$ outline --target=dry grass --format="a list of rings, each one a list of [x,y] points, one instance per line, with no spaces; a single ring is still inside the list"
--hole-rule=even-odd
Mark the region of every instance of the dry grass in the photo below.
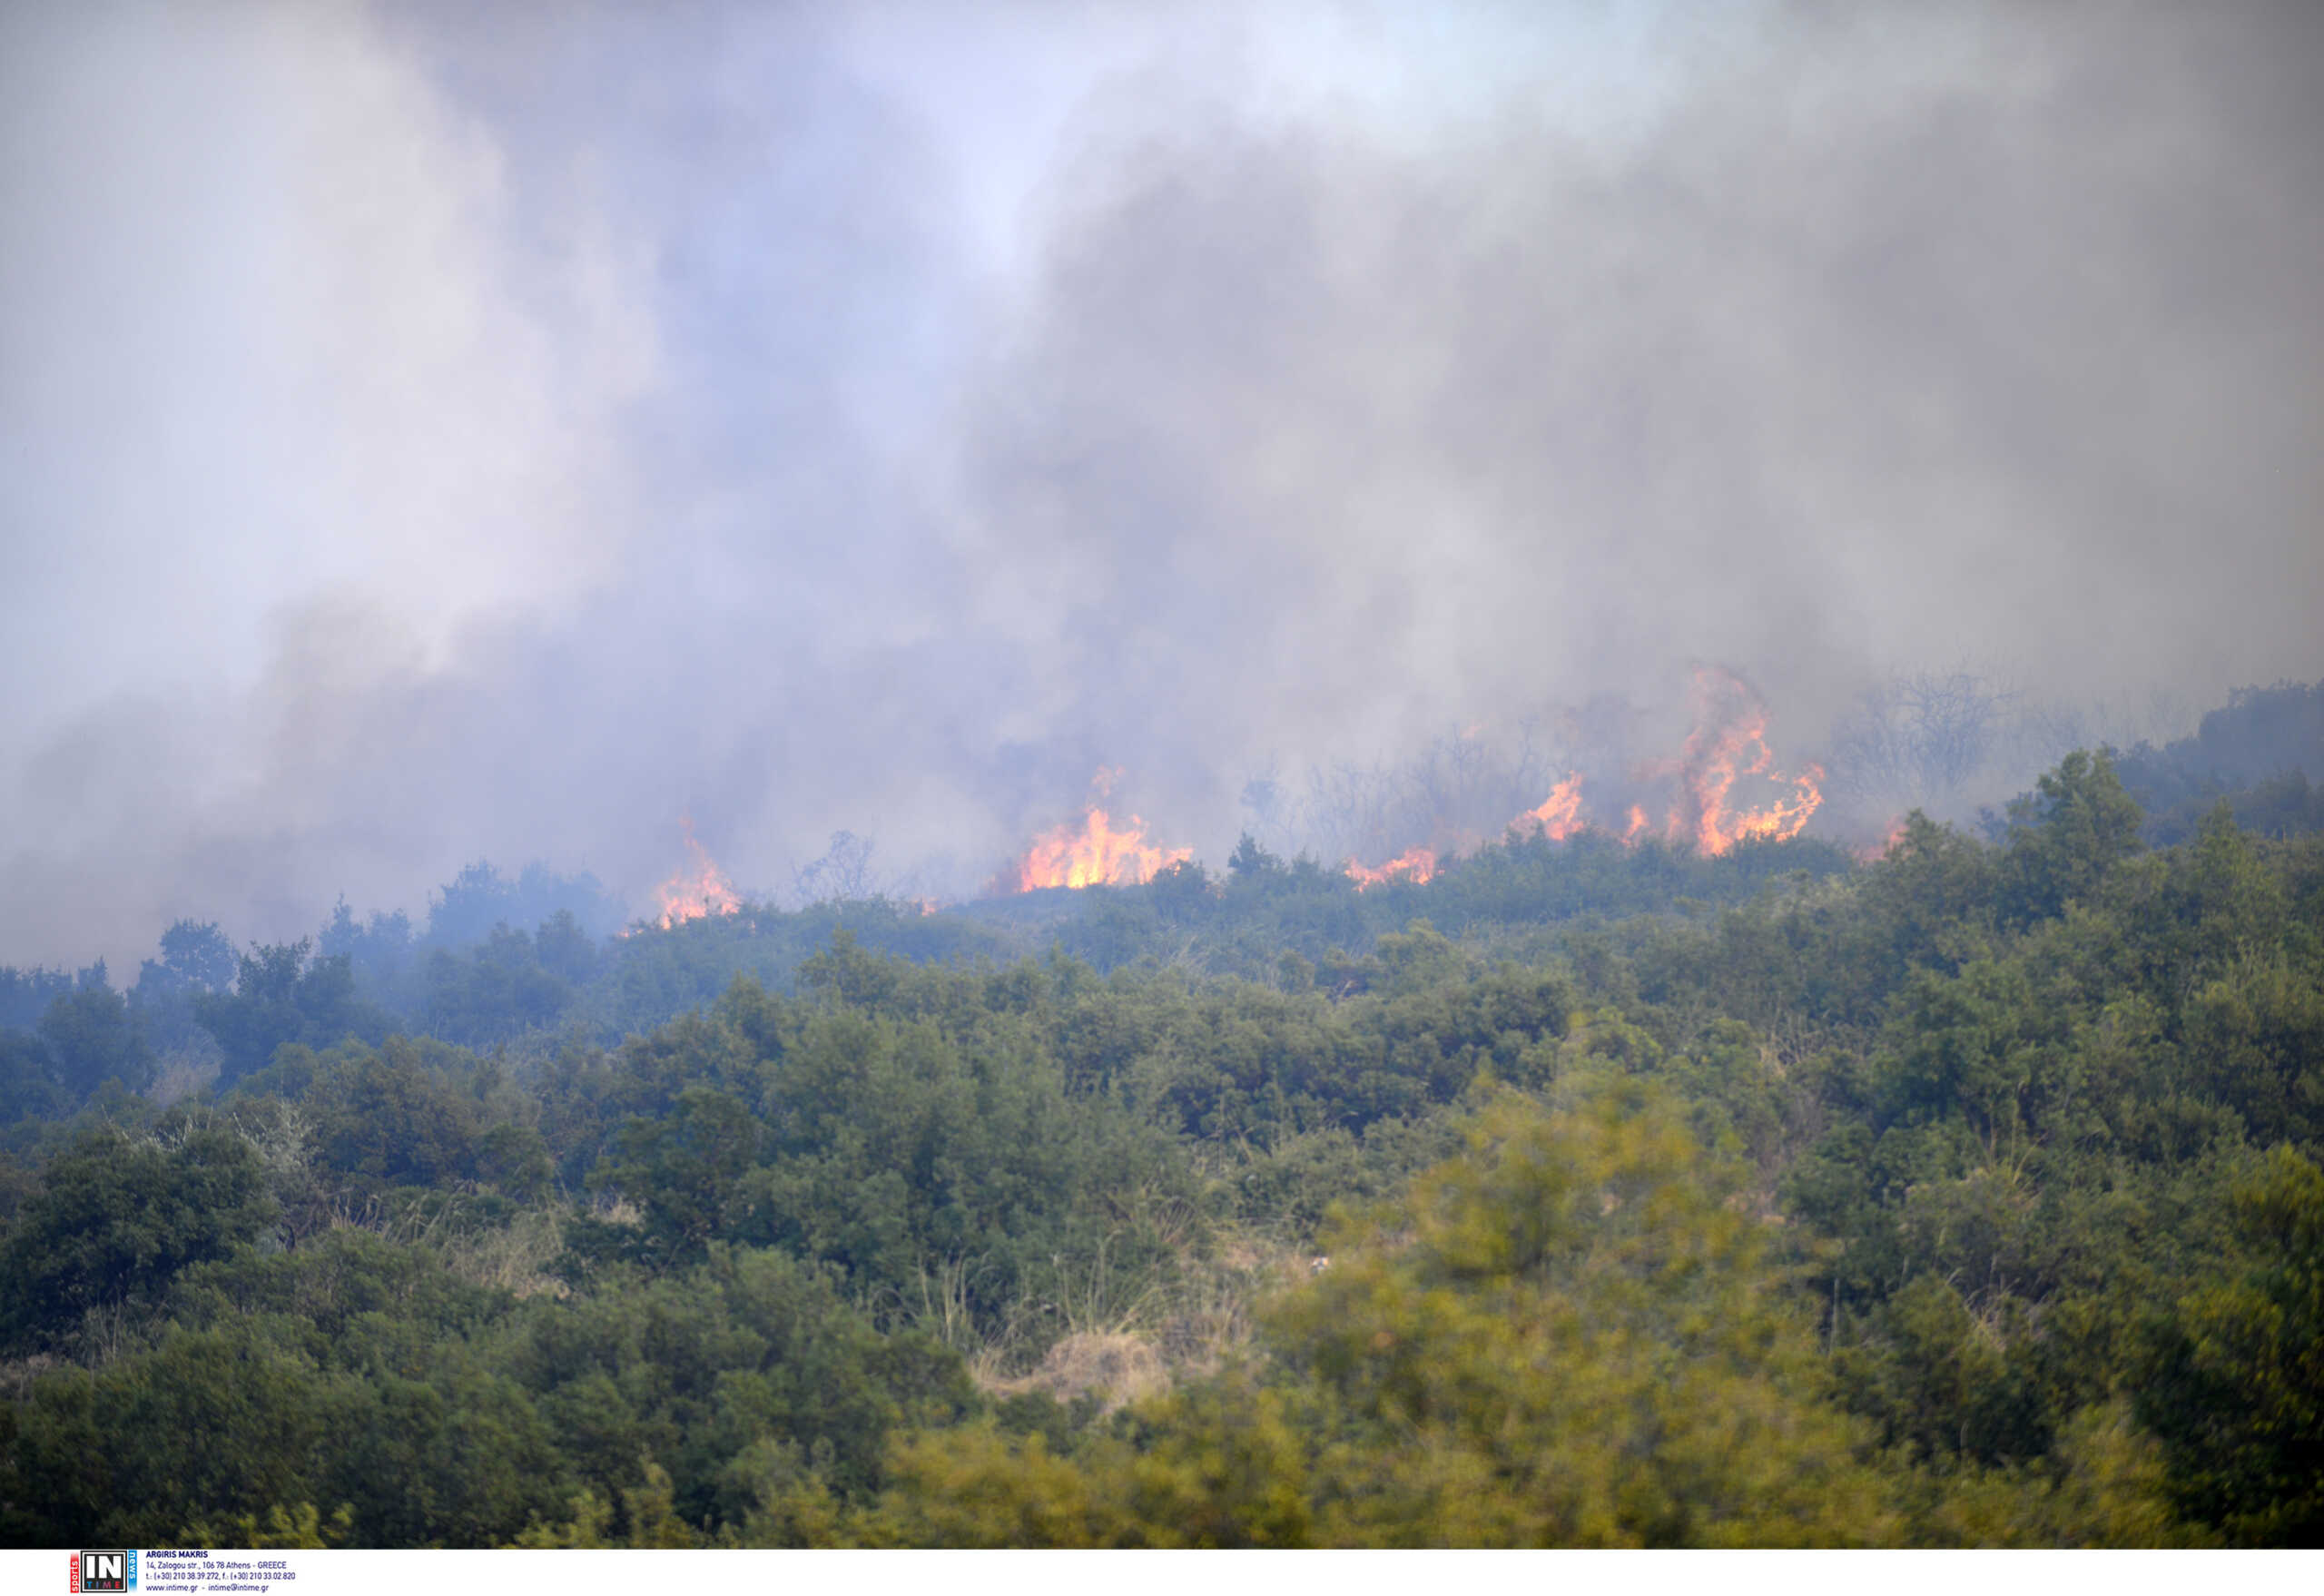
[[[603,1222],[632,1227],[641,1227],[644,1222],[643,1211],[627,1197],[602,1191],[594,1197],[590,1208],[591,1216]]]
[[[567,1285],[547,1271],[563,1249],[563,1213],[555,1207],[520,1210],[507,1225],[468,1225],[461,1201],[396,1211],[376,1196],[359,1205],[339,1204],[328,1221],[332,1228],[367,1229],[399,1245],[426,1247],[437,1255],[454,1276],[473,1285],[508,1290],[521,1298],[547,1295],[561,1298],[570,1294]],[[600,1204],[599,1216],[622,1223],[622,1213]]]
[[[437,1245],[449,1272],[475,1285],[507,1290],[521,1299],[547,1294],[560,1298],[569,1294],[566,1283],[547,1272],[563,1248],[561,1217],[550,1209],[526,1209],[507,1225],[447,1237]]]
[[[213,1084],[220,1074],[221,1059],[190,1050],[173,1050],[159,1057],[155,1079],[143,1095],[158,1108],[166,1108]]]
[[[0,1398],[18,1403],[27,1397],[34,1382],[51,1371],[66,1365],[66,1361],[50,1354],[34,1354],[23,1358],[0,1361]]]
[[[1172,1372],[1154,1346],[1139,1335],[1125,1332],[1078,1332],[1057,1342],[1032,1373],[1013,1379],[982,1378],[980,1383],[993,1394],[1005,1396],[1039,1391],[1066,1404],[1085,1394],[1098,1396],[1101,1414],[1167,1392],[1173,1383]]]
[[[313,1127],[301,1106],[281,1102],[271,1116],[234,1120],[236,1131],[258,1153],[278,1194],[289,1191],[305,1181],[312,1158]]]
[[[1187,1247],[1167,1283],[1108,1280],[1102,1255],[1092,1262],[1084,1289],[1066,1294],[1065,1333],[1029,1371],[1023,1365],[1026,1335],[1005,1335],[965,1350],[977,1384],[998,1397],[1040,1390],[1065,1403],[1086,1394],[1096,1396],[1104,1414],[1164,1393],[1181,1381],[1211,1374],[1247,1349],[1256,1333],[1258,1308],[1268,1299],[1311,1278],[1315,1263],[1310,1251],[1256,1229],[1233,1228],[1215,1234],[1208,1255],[1198,1257]]]

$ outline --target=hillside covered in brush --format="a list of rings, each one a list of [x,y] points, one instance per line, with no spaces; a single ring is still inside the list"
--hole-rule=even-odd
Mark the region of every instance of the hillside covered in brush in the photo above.
[[[1245,842],[1221,872],[1181,862],[1142,885],[1024,892],[939,911],[877,899],[612,927],[592,882],[473,870],[446,890],[428,926],[341,910],[313,941],[235,950],[214,926],[180,921],[124,992],[103,970],[1,972],[0,1536],[12,1545],[194,1541],[410,1545],[2312,1544],[2324,1527],[2324,852],[2292,765],[2260,770],[2208,722],[2195,746],[2071,755],[1982,835],[1914,817],[1876,860],[1802,836],[1726,850],[1514,832],[1418,880],[1374,884]]]

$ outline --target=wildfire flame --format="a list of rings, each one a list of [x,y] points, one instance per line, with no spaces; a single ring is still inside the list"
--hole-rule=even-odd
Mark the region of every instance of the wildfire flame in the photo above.
[[[1720,855],[1746,839],[1784,840],[1799,833],[1822,803],[1823,769],[1809,763],[1796,776],[1780,773],[1766,738],[1768,713],[1757,693],[1740,678],[1714,667],[1700,667],[1695,672],[1696,724],[1677,758],[1653,763],[1634,774],[1670,795],[1660,835],[1671,842],[1689,844],[1705,855]],[[1570,772],[1540,805],[1517,816],[1511,828],[1521,833],[1536,828],[1550,841],[1562,842],[1594,824],[1585,811],[1582,774]],[[1437,872],[1442,857],[1428,848],[1417,848],[1376,868],[1348,862],[1344,870],[1362,889],[1400,874],[1423,882]],[[1630,846],[1655,831],[1643,802],[1629,804],[1620,841]],[[1779,790],[1755,805],[1738,802],[1737,788],[1744,782]]]
[[[1861,862],[1874,862],[1883,860],[1905,839],[1909,829],[1907,817],[1898,816],[1892,820],[1882,841],[1876,843],[1866,843],[1855,849],[1855,855]]]
[[[1773,752],[1765,740],[1768,714],[1756,692],[1739,678],[1712,666],[1696,670],[1696,723],[1677,759],[1649,764],[1639,775],[1675,788],[1660,834],[1674,843],[1689,843],[1706,855],[1719,855],[1747,839],[1783,840],[1798,834],[1821,804],[1821,767],[1810,763],[1796,776],[1776,771]],[[1517,826],[1538,823],[1551,840],[1561,840],[1590,823],[1581,816],[1581,777],[1571,774],[1557,784],[1542,805],[1519,817]],[[1746,778],[1791,790],[1753,806],[1736,803],[1736,786]],[[1620,841],[1633,845],[1651,829],[1644,803],[1630,804]]]
[[[1780,773],[1766,736],[1769,716],[1752,686],[1728,672],[1707,665],[1695,671],[1696,722],[1678,756],[1631,772],[1623,800],[1648,787],[1644,801],[1627,803],[1619,841],[1631,847],[1651,833],[1714,857],[1749,839],[1785,840],[1799,834],[1822,804],[1823,769],[1808,763],[1796,775]],[[1192,848],[1162,848],[1147,842],[1144,819],[1132,813],[1118,825],[1103,803],[1120,772],[1101,768],[1081,817],[1041,834],[988,889],[1001,893],[1140,883],[1192,857]],[[662,887],[663,925],[739,909],[739,897],[693,837],[689,825],[685,841],[696,866]],[[1562,842],[1592,827],[1614,836],[1613,826],[1591,818],[1581,772],[1568,772],[1539,805],[1518,815],[1510,829]],[[1375,866],[1346,860],[1343,871],[1361,891],[1397,879],[1418,884],[1433,880],[1475,837],[1440,827],[1433,845],[1416,846]],[[1659,829],[1649,820],[1649,803],[1660,807],[1667,796],[1669,808]],[[916,901],[922,914],[935,912],[934,900]],[[1754,803],[1738,794],[1768,793]]]
[[[1438,867],[1438,855],[1427,847],[1417,847],[1377,867],[1366,867],[1350,860],[1344,866],[1344,872],[1355,882],[1360,891],[1384,883],[1393,878],[1403,877],[1416,884],[1425,882],[1434,875]]]
[[[1581,778],[1579,773],[1571,773],[1557,783],[1542,804],[1519,817],[1519,826],[1528,820],[1537,823],[1551,841],[1563,841],[1587,824],[1581,817]]]
[[[1046,888],[1142,883],[1165,868],[1191,860],[1192,848],[1163,849],[1147,844],[1144,821],[1133,813],[1118,831],[1108,813],[1093,800],[1078,823],[1063,823],[1036,839],[1026,854],[999,883],[1003,891],[1021,892]],[[1098,797],[1105,796],[1120,772],[1102,769],[1092,782]]]
[[[1700,852],[1716,856],[1748,838],[1778,840],[1797,834],[1821,803],[1822,768],[1811,764],[1797,777],[1785,777],[1773,771],[1773,754],[1764,739],[1768,713],[1757,693],[1735,675],[1709,666],[1697,669],[1698,724],[1686,744],[1679,770],[1685,799],[1671,813],[1668,833],[1675,841],[1689,836]],[[1793,787],[1792,794],[1758,807],[1729,810],[1728,801],[1739,775],[1761,777]]]
[[[679,871],[656,890],[661,910],[659,925],[666,930],[687,921],[736,912],[742,901],[726,877],[694,836],[689,817],[683,820],[684,843],[690,856],[691,865]]]

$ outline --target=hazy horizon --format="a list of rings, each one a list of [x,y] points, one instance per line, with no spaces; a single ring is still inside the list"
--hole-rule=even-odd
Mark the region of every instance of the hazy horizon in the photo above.
[[[18,6],[0,15],[0,683],[12,707],[0,735],[0,962],[133,962],[181,914],[268,941],[311,932],[335,901],[413,912],[469,861],[595,873],[635,910],[683,859],[682,817],[739,884],[781,893],[841,829],[874,841],[880,877],[944,897],[972,892],[1118,767],[1115,803],[1216,868],[1243,829],[1323,838],[1316,796],[1474,744],[1483,813],[1547,769],[1634,766],[1685,738],[1693,668],[1730,669],[1763,694],[1781,767],[1827,760],[1885,685],[1969,670],[2010,700],[1976,794],[1989,803],[2063,736],[2171,736],[2240,686],[2324,677],[2324,15],[2312,9],[1308,5],[872,7]],[[1889,799],[1855,794],[1818,823],[1866,824]]]

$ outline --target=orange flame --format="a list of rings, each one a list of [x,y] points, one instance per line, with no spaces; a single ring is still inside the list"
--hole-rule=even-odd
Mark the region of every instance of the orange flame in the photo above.
[[[1415,884],[1423,883],[1433,878],[1438,868],[1438,855],[1427,847],[1416,847],[1377,867],[1366,867],[1350,860],[1344,866],[1344,872],[1355,882],[1359,891],[1384,883],[1392,878],[1402,877]]]
[[[1823,769],[1811,762],[1791,776],[1778,771],[1766,735],[1770,715],[1757,691],[1740,677],[1713,665],[1695,671],[1696,722],[1678,756],[1632,772],[1630,784],[1650,783],[1670,801],[1659,834],[1714,857],[1748,840],[1781,841],[1799,835],[1822,805]],[[1147,843],[1144,821],[1133,813],[1118,830],[1100,803],[1120,773],[1102,768],[1093,779],[1094,794],[1078,824],[1064,823],[1038,837],[1022,858],[989,889],[1006,893],[1106,884],[1137,884],[1192,856],[1191,848],[1162,849]],[[1417,846],[1374,867],[1349,860],[1342,867],[1361,891],[1395,879],[1426,883],[1475,839],[1462,832],[1449,839],[1440,827],[1436,847]],[[1511,823],[1515,832],[1536,828],[1549,841],[1564,842],[1596,824],[1586,811],[1582,773],[1569,771],[1542,802]],[[1655,829],[1647,811],[1650,798],[1629,804],[1619,841],[1631,847]],[[1738,796],[1738,788],[1774,792],[1755,803]],[[1464,727],[1463,737],[1478,735],[1481,727]]]
[[[1557,784],[1542,804],[1519,817],[1518,825],[1528,820],[1537,823],[1551,841],[1563,841],[1587,824],[1581,817],[1581,777],[1579,773],[1571,773]]]
[[[1078,888],[1102,884],[1139,884],[1167,867],[1191,860],[1192,848],[1162,849],[1147,845],[1143,820],[1132,813],[1122,829],[1116,830],[1107,812],[1092,802],[1078,824],[1064,823],[1037,838],[1026,854],[1000,882],[1001,890],[1019,892],[1054,887]],[[1105,795],[1120,772],[1101,769],[1092,782],[1098,796]]]
[[[1902,815],[1893,819],[1882,841],[1876,843],[1866,843],[1853,850],[1856,857],[1862,862],[1874,862],[1883,860],[1903,842],[1909,829],[1907,819]]]
[[[684,842],[692,861],[691,869],[682,869],[656,889],[661,909],[659,924],[665,931],[681,922],[717,914],[732,914],[739,910],[742,901],[726,877],[694,837],[690,818],[684,819]]]
[[[1690,837],[1700,852],[1716,856],[1748,838],[1779,840],[1797,835],[1821,804],[1822,768],[1811,763],[1799,776],[1786,777],[1773,772],[1773,754],[1764,739],[1768,715],[1758,694],[1739,678],[1711,666],[1697,669],[1698,725],[1689,738],[1681,760],[1682,805],[1672,812],[1669,832],[1673,842]],[[1739,774],[1790,783],[1793,794],[1758,807],[1730,810],[1728,803]]]
[[[1798,834],[1821,804],[1822,768],[1810,764],[1796,777],[1777,773],[1772,751],[1764,739],[1768,715],[1757,693],[1739,678],[1711,666],[1696,671],[1697,722],[1678,759],[1653,764],[1639,773],[1644,779],[1678,783],[1661,832],[1669,842],[1689,843],[1706,855],[1718,855],[1746,839],[1782,840]],[[1514,824],[1519,831],[1537,823],[1551,841],[1562,841],[1591,824],[1584,815],[1581,775],[1571,773],[1556,784],[1543,804],[1519,816]],[[1737,783],[1747,777],[1789,788],[1790,793],[1751,807],[1735,803]],[[1620,841],[1632,845],[1651,828],[1644,803],[1630,804]]]

